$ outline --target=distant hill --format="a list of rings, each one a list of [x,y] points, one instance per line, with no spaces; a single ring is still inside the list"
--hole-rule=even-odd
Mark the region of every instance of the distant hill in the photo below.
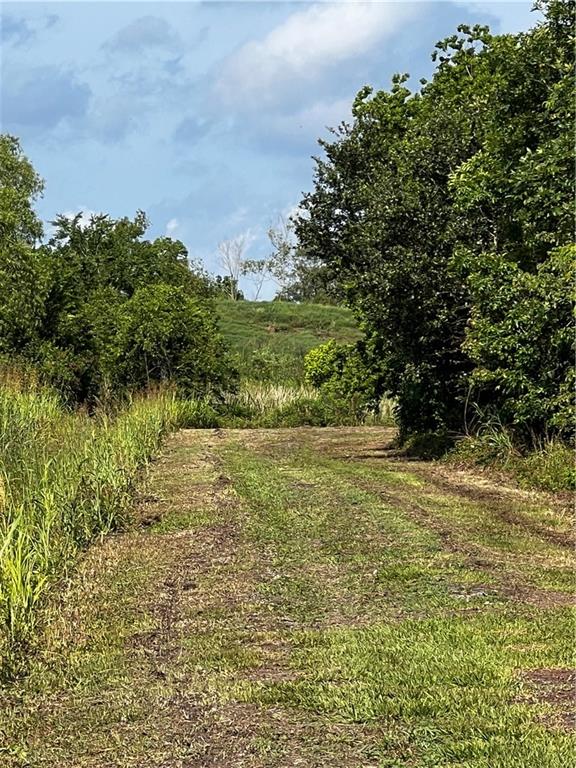
[[[301,381],[303,377],[303,358],[311,348],[332,338],[344,343],[353,342],[362,336],[350,310],[342,307],[311,304],[298,304],[287,302],[270,302],[232,301],[224,299],[217,302],[221,331],[238,358],[238,363],[242,377],[279,382]]]

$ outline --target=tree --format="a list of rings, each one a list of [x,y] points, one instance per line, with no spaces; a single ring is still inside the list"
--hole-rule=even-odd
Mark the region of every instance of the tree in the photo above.
[[[446,130],[446,115],[455,111],[450,103],[464,76],[459,70],[449,88],[441,81],[427,99],[413,94],[406,86],[406,76],[395,77],[390,92],[362,89],[353,104],[354,125],[340,125],[333,142],[321,142],[327,159],[316,161],[315,190],[304,198],[296,225],[301,248],[313,259],[323,262],[334,276],[362,322],[381,371],[380,393],[390,392],[398,401],[398,415],[402,433],[455,427],[459,422],[458,398],[461,378],[470,364],[461,349],[467,317],[466,290],[452,273],[449,261],[453,248],[448,182],[452,166],[471,152],[469,123],[456,113],[451,130]]]
[[[2,243],[20,241],[32,246],[42,237],[42,225],[33,208],[34,201],[42,194],[44,183],[23,153],[17,138],[7,134],[0,134],[0,236]]]
[[[9,353],[16,349],[23,349],[35,339],[44,317],[44,297],[47,285],[47,271],[41,254],[35,247],[42,234],[42,226],[32,207],[43,191],[43,182],[23,153],[17,138],[7,135],[0,135],[0,288],[2,295],[0,306],[0,353]]]
[[[210,278],[210,295],[218,297],[222,296],[230,298],[233,291],[236,296],[236,300],[244,300],[245,297],[243,292],[238,286],[237,282],[231,285],[232,279],[227,275],[215,275]]]
[[[253,301],[258,301],[261,292],[266,280],[270,277],[269,262],[264,259],[260,259],[256,260],[245,260],[242,271],[243,276],[254,286],[254,291],[251,297]]]
[[[553,287],[546,263],[554,261],[554,249],[573,241],[574,160],[573,121],[574,0],[552,0],[541,4],[547,18],[527,34],[493,36],[485,26],[465,27],[436,46],[437,69],[431,81],[414,93],[407,86],[407,76],[396,75],[388,92],[362,88],[353,105],[353,122],[333,130],[334,140],[321,142],[325,157],[316,159],[314,190],[305,196],[295,223],[300,247],[307,257],[328,267],[361,321],[381,371],[379,387],[396,397],[401,433],[462,429],[465,403],[475,366],[503,366],[487,353],[489,333],[504,334],[494,308],[480,299],[479,284],[507,292],[510,323],[529,306],[519,298],[518,306],[511,299],[531,284],[532,296],[544,297],[533,281]],[[492,398],[506,419],[520,417],[519,400],[501,396],[497,377],[485,377],[484,400]],[[545,332],[557,345],[553,354],[564,372],[567,354],[562,335],[551,330]],[[542,419],[530,421],[525,407],[522,416],[528,428],[543,429]],[[564,374],[554,375],[555,386],[543,388],[549,398]],[[566,282],[558,277],[557,290],[566,290]],[[526,358],[524,375],[534,378]],[[502,269],[502,264],[515,264],[512,273]]]
[[[87,224],[78,216],[58,216],[53,223],[55,230],[47,245],[38,245],[43,229],[33,210],[34,201],[44,186],[13,136],[0,136],[0,278],[3,298],[0,304],[0,355],[34,364],[42,380],[56,386],[69,401],[92,403],[113,393],[170,380],[186,394],[197,394],[234,384],[234,373],[217,329],[214,309],[209,298],[214,291],[207,275],[192,269],[183,243],[168,238],[144,239],[149,222],[140,210],[133,219],[94,215]]]
[[[173,382],[184,395],[197,395],[212,391],[218,393],[234,384],[234,372],[209,306],[192,296],[182,288],[161,284],[154,284],[140,287],[131,298],[121,308],[115,347],[115,368],[122,384],[129,387],[141,388],[164,382]]]
[[[268,261],[268,271],[280,290],[280,294],[294,281],[296,272],[297,251],[294,239],[294,225],[291,219],[280,216],[276,225],[268,228],[268,237],[273,249]]]
[[[311,302],[327,304],[341,303],[343,296],[336,283],[329,267],[300,248],[295,233],[295,222],[293,218],[280,217],[278,223],[267,231],[273,250],[268,262],[268,271],[278,288],[276,299],[299,302]]]
[[[206,276],[192,271],[186,250],[181,242],[162,237],[152,241],[144,239],[148,223],[144,212],[138,212],[133,220],[126,218],[115,220],[104,214],[92,216],[87,224],[81,222],[80,215],[73,217],[58,216],[54,223],[55,231],[44,251],[44,259],[49,268],[50,281],[45,300],[45,318],[39,331],[39,339],[29,352],[46,376],[57,383],[73,401],[91,401],[112,390],[120,380],[114,369],[116,362],[112,352],[122,307],[141,288],[157,285],[172,286],[198,298],[205,298],[211,293]]]
[[[243,234],[231,239],[222,241],[218,244],[218,248],[220,259],[220,266],[224,269],[229,280],[228,285],[230,299],[234,301],[238,299],[238,286],[239,280],[244,272],[246,261],[244,256],[248,243],[247,236]]]

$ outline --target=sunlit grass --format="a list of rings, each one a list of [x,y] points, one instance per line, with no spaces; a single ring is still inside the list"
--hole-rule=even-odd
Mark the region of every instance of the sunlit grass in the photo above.
[[[278,384],[253,380],[243,380],[238,392],[227,396],[219,421],[219,426],[230,427],[287,427],[310,426],[369,425],[394,424],[393,402],[383,397],[376,409],[356,402],[354,394],[347,398],[338,398],[310,385],[296,383]]]
[[[17,387],[14,383],[0,387],[0,675],[12,674],[18,670],[22,655],[33,635],[39,616],[39,606],[49,586],[64,575],[78,552],[94,538],[121,526],[126,520],[138,473],[158,447],[162,437],[178,421],[178,406],[171,394],[137,398],[114,418],[104,414],[90,416],[83,412],[64,409],[54,392],[32,387]]]

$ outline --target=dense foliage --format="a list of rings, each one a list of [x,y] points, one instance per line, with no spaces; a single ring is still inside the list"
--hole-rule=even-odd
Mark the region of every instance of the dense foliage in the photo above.
[[[359,411],[371,409],[375,411],[379,407],[377,363],[371,355],[369,346],[363,341],[359,341],[354,344],[342,344],[331,340],[311,350],[306,356],[304,362],[306,382],[319,390],[325,398],[343,403],[348,402]]]
[[[404,435],[432,430],[463,430],[468,403],[476,402],[524,435],[569,431],[574,423],[571,378],[572,261],[574,181],[573,103],[574,0],[550,0],[540,5],[546,17],[532,31],[515,35],[492,35],[486,27],[459,27],[459,33],[437,44],[435,76],[414,93],[407,86],[407,75],[396,76],[389,91],[360,90],[353,105],[353,122],[336,128],[333,141],[321,142],[326,157],[317,160],[314,190],[304,197],[296,225],[299,247],[334,274],[367,332],[380,388],[397,398],[400,427]]]
[[[149,224],[141,211],[133,219],[114,220],[104,215],[93,216],[87,224],[80,215],[72,218],[60,215],[53,224],[54,230],[47,244],[38,244],[43,230],[33,211],[34,198],[42,191],[42,184],[14,137],[2,136],[0,140],[0,271],[4,299],[0,311],[0,355],[34,364],[43,379],[54,385],[72,401],[93,402],[108,395],[170,380],[187,394],[233,385],[234,375],[217,329],[211,298],[218,288],[199,272],[192,271],[183,243],[165,237],[150,241],[143,238]]]

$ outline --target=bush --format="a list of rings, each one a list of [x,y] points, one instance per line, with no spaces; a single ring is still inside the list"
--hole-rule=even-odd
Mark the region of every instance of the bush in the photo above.
[[[557,440],[553,440],[546,443],[541,449],[531,452],[524,457],[520,457],[513,462],[513,469],[521,484],[530,487],[534,487],[553,492],[576,490],[576,471],[574,451],[568,446]]]
[[[344,399],[332,396],[322,390],[303,385],[276,385],[259,382],[243,382],[237,393],[227,395],[222,403],[216,405],[219,426],[234,428],[271,428],[309,426],[317,427],[371,424],[389,424],[391,420],[391,409],[388,401],[383,401],[378,409],[367,411],[355,397]]]
[[[370,420],[374,423],[392,423],[392,406],[389,400],[383,396],[378,387],[379,377],[376,373],[371,348],[367,342],[361,340],[355,344],[339,344],[333,340],[309,350],[304,360],[306,381],[317,388],[321,397],[337,415],[333,420],[345,424],[361,424]]]
[[[446,433],[439,433],[429,432],[410,435],[402,444],[402,451],[405,456],[426,460],[437,459],[445,455],[454,445],[454,439]]]
[[[235,386],[236,376],[211,312],[210,305],[190,295],[184,288],[156,284],[139,289],[121,308],[118,332],[115,342],[116,352],[115,367],[121,383],[127,387],[148,388],[152,383],[173,382],[183,396],[187,397],[214,392],[218,394]]]
[[[342,376],[346,360],[347,354],[352,345],[345,345],[339,344],[333,338],[327,342],[311,349],[306,355],[304,361],[305,381],[315,387],[320,387],[334,379]]]

